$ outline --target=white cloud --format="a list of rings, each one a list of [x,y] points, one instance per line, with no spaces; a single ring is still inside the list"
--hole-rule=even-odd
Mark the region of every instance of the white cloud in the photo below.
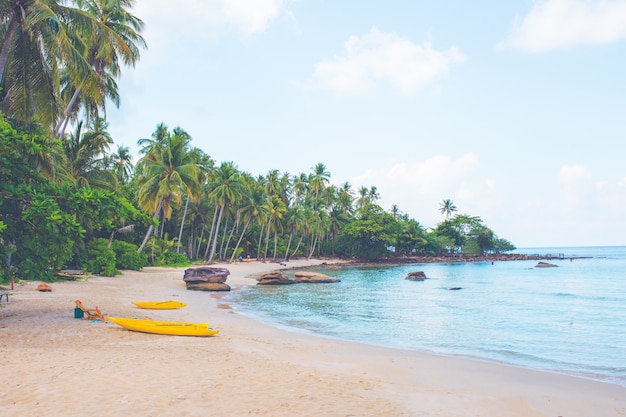
[[[586,167],[579,165],[569,166],[571,165],[564,165],[560,170],[559,177],[560,181],[566,184],[570,184],[585,179],[589,177],[589,173]]]
[[[213,36],[217,33],[226,29],[232,29],[246,35],[264,32],[280,13],[283,6],[283,0],[137,0],[133,9],[135,14],[147,23],[146,29],[155,36],[164,35],[159,39],[166,42],[173,34],[179,41],[181,37],[194,37],[200,39]]]
[[[404,162],[391,162],[381,167],[370,169],[360,175],[349,180],[355,190],[363,186],[367,187],[376,186],[381,196],[379,203],[383,208],[389,209],[392,204],[397,204],[403,212],[407,213],[427,226],[432,226],[442,220],[438,208],[442,200],[449,198],[453,200],[461,212],[471,210],[477,200],[484,204],[488,204],[488,195],[494,191],[495,183],[490,180],[486,180],[480,175],[478,159],[475,154],[470,153],[457,158],[449,156],[435,156],[426,160],[412,163]]]
[[[236,25],[245,33],[253,33],[262,32],[266,30],[270,22],[277,17],[283,2],[282,0],[221,0],[222,6],[226,20]]]
[[[369,89],[378,81],[383,80],[390,83],[397,91],[407,94],[412,93],[430,84],[439,77],[448,73],[451,65],[457,63],[465,61],[466,57],[454,46],[444,51],[434,50],[430,43],[416,44],[395,34],[381,32],[376,28],[372,28],[371,32],[363,36],[351,36],[344,45],[344,55],[316,64],[313,84],[322,88],[346,92],[355,92]]]
[[[517,18],[507,39],[496,46],[500,48],[513,48],[522,50],[526,52],[543,52],[555,49],[580,45],[592,45],[612,43],[626,38],[626,0],[548,0],[536,3],[529,13],[521,19]]]

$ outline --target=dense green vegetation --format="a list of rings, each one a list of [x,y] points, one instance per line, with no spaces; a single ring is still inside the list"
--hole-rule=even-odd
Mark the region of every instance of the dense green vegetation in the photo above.
[[[120,75],[120,64],[134,65],[144,44],[140,34],[143,23],[128,12],[132,0],[76,0],[72,2],[33,0],[10,0],[0,3],[1,28],[0,35],[0,255],[2,279],[11,277],[50,280],[58,269],[77,268],[105,275],[115,275],[119,269],[139,269],[147,265],[185,265],[191,260],[231,261],[242,256],[274,261],[299,257],[337,256],[370,259],[449,253],[482,254],[514,250],[514,246],[491,231],[479,217],[457,214],[452,200],[444,200],[439,209],[446,219],[429,231],[394,205],[389,212],[378,205],[379,196],[376,187],[362,187],[355,192],[350,184],[332,185],[330,173],[322,163],[295,175],[274,170],[256,177],[238,168],[234,162],[217,163],[204,151],[192,146],[192,138],[182,128],[169,129],[161,123],[149,138],[140,139],[140,160],[133,166],[128,148],[122,147],[111,153],[113,142],[103,115],[106,99],[119,100],[115,79]]]

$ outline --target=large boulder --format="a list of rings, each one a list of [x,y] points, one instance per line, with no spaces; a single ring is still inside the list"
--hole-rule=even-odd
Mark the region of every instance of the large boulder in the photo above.
[[[270,272],[262,274],[257,280],[257,285],[286,285],[295,284],[295,281],[291,280],[285,275],[278,271],[273,271],[275,272]]]
[[[187,290],[208,291],[230,291],[231,288],[228,284],[222,283],[198,282],[187,282]]]
[[[230,272],[225,268],[202,267],[185,269],[183,281],[186,283],[187,289],[191,290],[214,291],[230,291],[230,286],[225,283]]]
[[[341,281],[337,278],[331,277],[324,274],[312,272],[300,271],[294,272],[295,282],[298,283],[334,283]]]
[[[409,272],[406,277],[405,279],[407,280],[416,281],[423,281],[427,278],[424,272],[422,271],[419,271],[415,272]]]

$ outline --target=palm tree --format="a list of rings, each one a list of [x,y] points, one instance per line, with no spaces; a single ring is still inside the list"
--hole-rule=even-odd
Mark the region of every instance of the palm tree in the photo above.
[[[55,136],[61,137],[70,117],[78,112],[79,96],[83,96],[83,105],[97,116],[99,107],[104,109],[107,96],[114,104],[119,105],[119,97],[115,80],[120,74],[120,60],[123,64],[134,66],[140,55],[140,47],[145,48],[146,44],[140,33],[143,28],[143,22],[128,11],[132,6],[135,0],[75,0],[79,8],[95,19],[99,24],[91,26],[88,31],[77,31],[77,49],[82,50],[86,61],[95,72],[97,76],[95,80],[90,79],[82,74],[73,72],[71,67],[66,68],[68,72],[68,82],[66,82],[66,95],[70,97],[64,110],[63,117],[55,127]]]
[[[329,181],[331,175],[324,164],[318,163],[313,169],[313,173],[310,178],[310,187],[314,194],[314,198],[319,198],[321,191],[325,188]]]
[[[213,168],[215,162],[205,153],[200,149],[195,147],[190,150],[190,155],[198,167],[198,183],[203,184],[207,177],[209,170]],[[189,204],[190,200],[195,203],[201,194],[187,194],[185,205],[179,231],[178,242],[178,250],[180,251],[182,244],[182,236]],[[186,132],[177,130],[177,127],[174,132],[177,133],[187,135]]]
[[[230,262],[232,263],[243,238],[251,222],[255,220],[258,222],[265,218],[268,211],[268,196],[266,190],[261,186],[255,182],[253,178],[248,175],[244,175],[244,181],[246,184],[246,189],[240,206],[242,218],[245,222],[243,229],[231,255]]]
[[[63,142],[63,146],[67,162],[65,168],[68,174],[68,179],[74,182],[80,187],[90,187],[106,189],[115,189],[116,185],[116,179],[112,172],[108,168],[105,159],[109,148],[113,141],[107,130],[108,124],[102,119],[98,118],[89,126],[87,130],[83,130],[83,122],[78,122],[74,133],[69,135],[67,139]]]
[[[446,199],[442,201],[442,202],[439,209],[440,213],[445,215],[446,220],[455,212],[457,211],[457,207],[454,205],[453,201],[449,199]]]
[[[113,172],[117,179],[118,183],[124,184],[128,183],[132,175],[134,168],[132,161],[132,157],[130,153],[129,147],[122,146],[118,146],[117,152],[111,154],[109,159]]]
[[[141,208],[146,211],[154,214],[154,218],[162,217],[163,223],[171,217],[173,204],[182,204],[182,194],[194,194],[199,192],[200,186],[198,182],[199,176],[199,168],[189,148],[190,136],[183,131],[176,128],[176,134],[167,134],[161,141],[155,142],[153,147],[144,147],[145,155],[138,162],[137,166],[139,173],[137,181],[138,187],[138,201]],[[143,249],[153,228],[151,224],[138,251]]]
[[[215,254],[217,244],[217,240],[223,214],[226,207],[241,197],[244,187],[244,183],[239,171],[233,162],[223,162],[220,166],[214,173],[214,177],[209,185],[211,189],[209,193],[209,198],[215,203],[219,210],[210,254],[207,259],[211,262]]]
[[[49,129],[56,120],[60,111],[58,100],[59,66],[71,68],[74,73],[79,74],[86,80],[96,80],[95,73],[90,67],[72,39],[76,32],[91,29],[96,22],[92,16],[73,7],[65,6],[64,1],[44,0],[3,0],[0,4],[0,20],[2,24],[0,32],[0,86],[2,90],[0,101],[3,109],[11,117],[24,123],[36,122]]]

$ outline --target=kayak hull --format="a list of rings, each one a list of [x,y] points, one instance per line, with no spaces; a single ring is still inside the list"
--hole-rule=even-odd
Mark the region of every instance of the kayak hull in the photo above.
[[[133,301],[133,304],[140,308],[147,309],[176,309],[181,308],[186,306],[187,304],[179,301],[173,300],[167,301]]]
[[[108,320],[132,331],[147,333],[167,335],[190,336],[196,336],[203,337],[218,335],[218,330],[209,327],[208,323],[171,322],[146,320],[128,318],[108,317]]]

